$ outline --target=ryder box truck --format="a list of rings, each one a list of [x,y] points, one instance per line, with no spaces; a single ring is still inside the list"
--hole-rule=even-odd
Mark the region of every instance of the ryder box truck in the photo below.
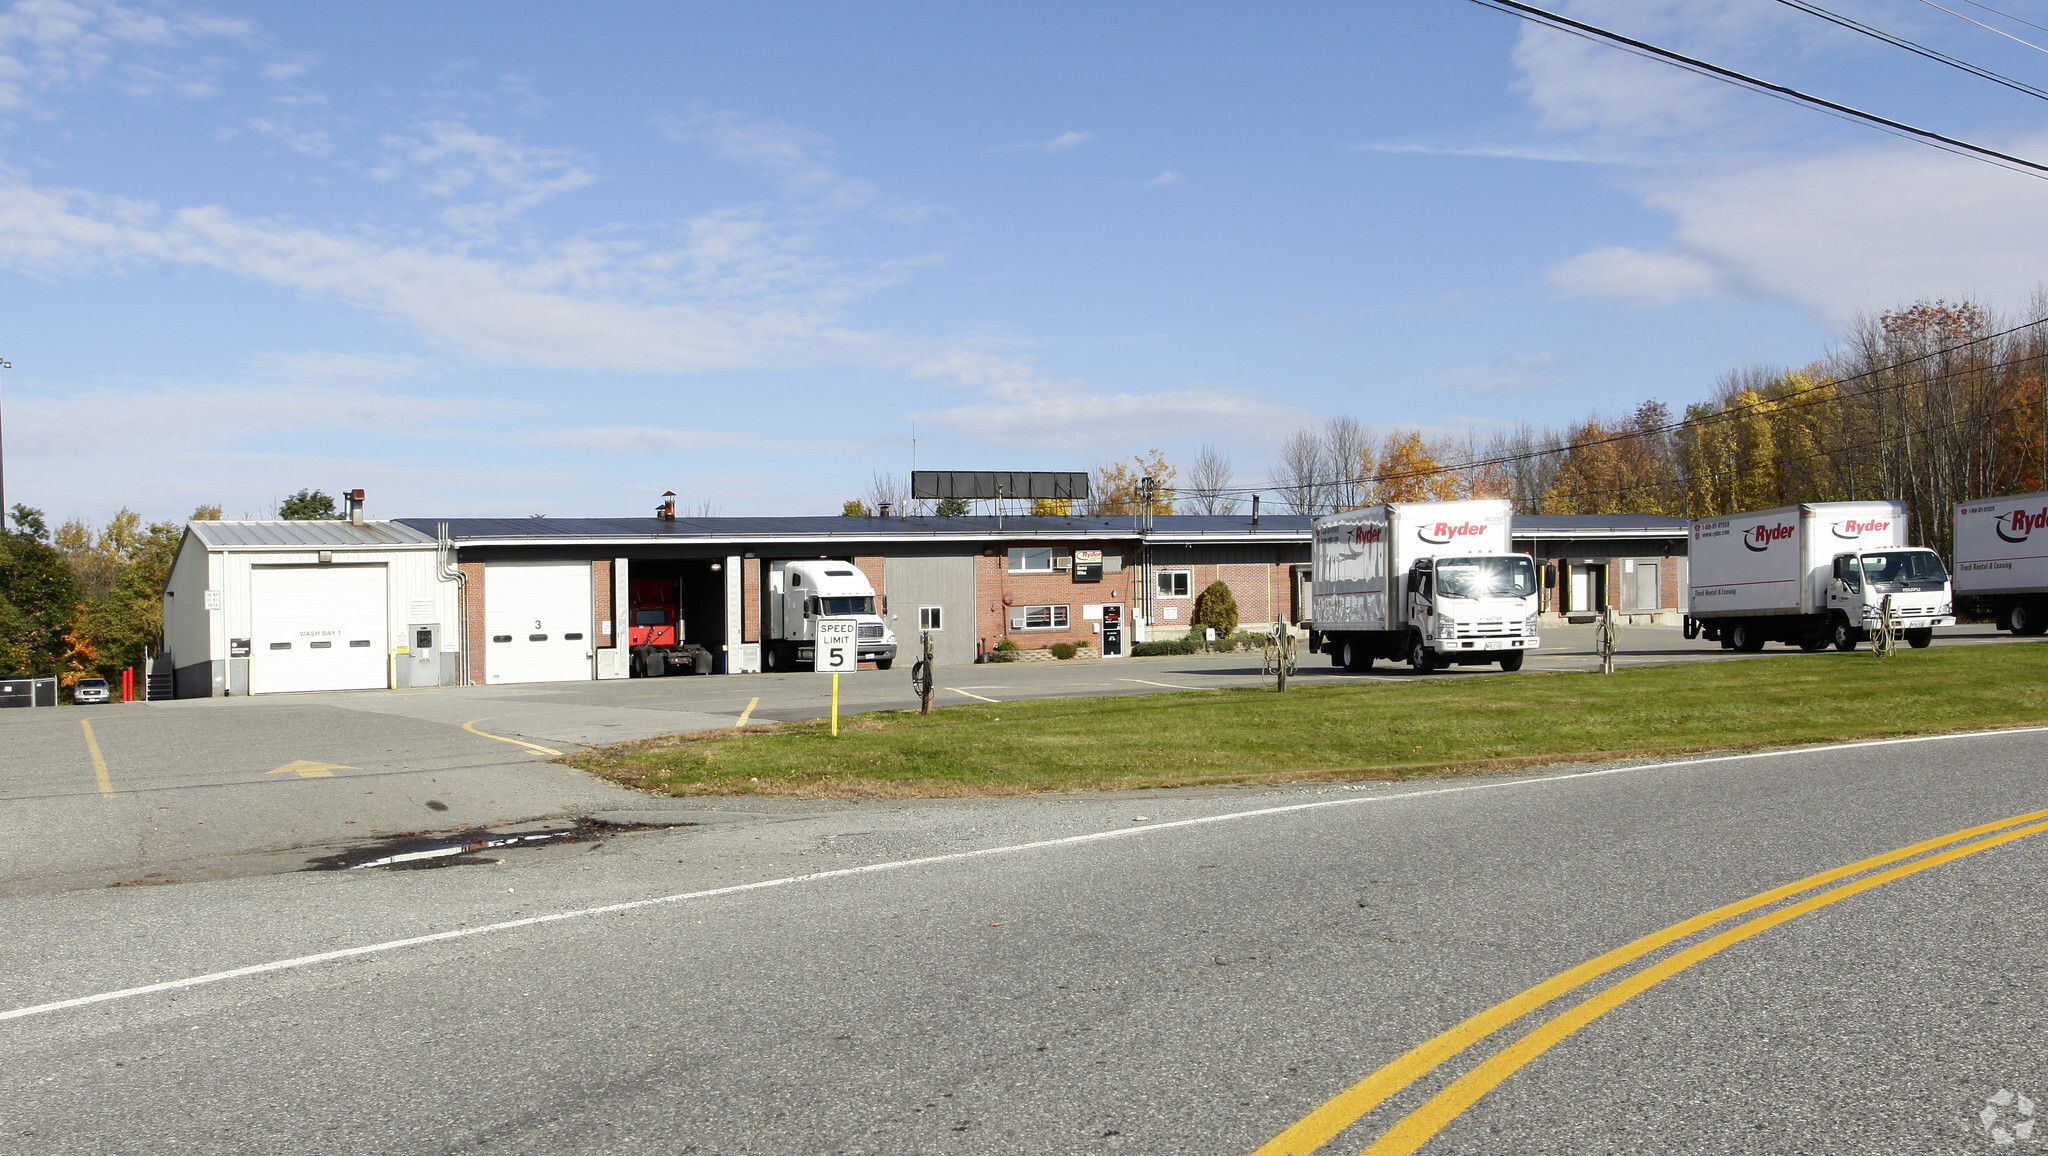
[[[1934,550],[1907,545],[1907,513],[1903,501],[1812,503],[1693,521],[1691,532],[1686,638],[1703,636],[1731,650],[1756,651],[1772,640],[1810,650],[1853,649],[1875,631],[1886,597],[1890,598],[1894,626],[1917,649],[1931,644],[1933,627],[1955,624],[1948,571]]]
[[[2015,634],[2036,636],[2048,631],[2048,491],[1958,503],[1954,513],[1953,589],[1957,595],[1990,599],[1999,626]]]
[[[1511,551],[1511,505],[1506,500],[1392,503],[1333,514],[1316,520],[1311,572],[1311,649],[1330,655],[1335,665],[1354,671],[1368,669],[1376,659],[1406,659],[1419,673],[1450,665],[1499,664],[1505,671],[1519,670],[1527,652],[1538,648],[1536,567],[1531,556]]]

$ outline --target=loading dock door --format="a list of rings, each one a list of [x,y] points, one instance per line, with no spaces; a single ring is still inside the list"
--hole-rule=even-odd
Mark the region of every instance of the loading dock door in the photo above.
[[[315,567],[261,567],[251,570],[251,626],[249,668],[249,694],[301,691],[384,688],[387,684],[387,570],[383,565],[331,565]]]
[[[487,680],[490,684],[588,680],[594,677],[592,570],[588,561],[487,563],[484,586]]]

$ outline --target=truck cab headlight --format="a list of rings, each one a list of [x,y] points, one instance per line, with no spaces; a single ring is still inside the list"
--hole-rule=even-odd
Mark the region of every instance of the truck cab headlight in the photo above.
[[[1437,636],[1443,638],[1455,637],[1457,624],[1455,620],[1447,616],[1438,618]]]
[[[1532,613],[1524,620],[1523,627],[1523,632],[1528,635],[1535,635],[1538,630],[1538,621],[1539,615],[1536,613]]]

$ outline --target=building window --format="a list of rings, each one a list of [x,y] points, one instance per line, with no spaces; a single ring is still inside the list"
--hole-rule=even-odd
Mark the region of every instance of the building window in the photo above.
[[[918,609],[919,631],[937,631],[942,629],[942,607],[936,606],[923,606]]]
[[[1048,547],[1012,548],[1008,550],[1008,570],[1012,573],[1046,573],[1067,569],[1067,550]]]
[[[1069,623],[1069,607],[1065,605],[1046,605],[1042,606],[1015,606],[1010,609],[1010,629],[1017,630],[1067,629]]]
[[[1159,597],[1188,597],[1191,589],[1191,572],[1187,570],[1162,570],[1157,572],[1157,585]]]

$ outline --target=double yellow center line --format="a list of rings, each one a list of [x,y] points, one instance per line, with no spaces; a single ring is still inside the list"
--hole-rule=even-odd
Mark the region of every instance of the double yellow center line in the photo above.
[[[1308,1156],[1381,1104],[1481,1040],[1548,1003],[1604,975],[1714,925],[1823,886],[1828,889],[1746,921],[1639,970],[1543,1023],[1459,1077],[1381,1134],[1365,1152],[1366,1156],[1412,1153],[1493,1088],[1565,1038],[1636,995],[1727,948],[1799,916],[1887,883],[2048,829],[2048,809],[1971,827],[1831,869],[1695,916],[1588,960],[1469,1018],[1393,1060],[1313,1111],[1257,1150],[1254,1156]]]

